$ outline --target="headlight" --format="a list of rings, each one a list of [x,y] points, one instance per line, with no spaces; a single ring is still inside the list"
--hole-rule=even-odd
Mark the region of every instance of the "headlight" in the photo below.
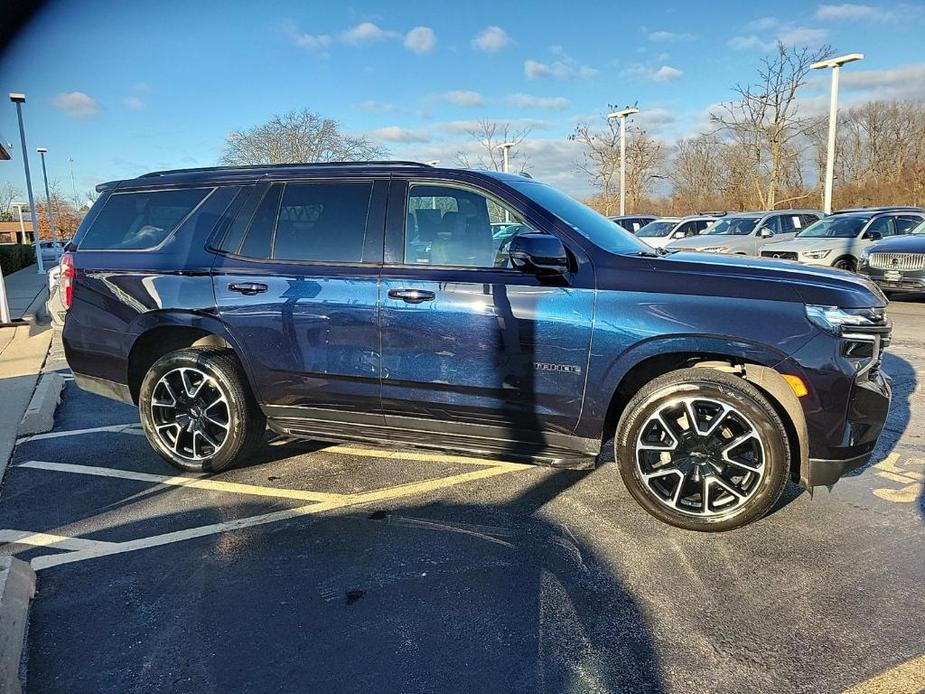
[[[803,257],[816,260],[825,258],[831,253],[832,249],[826,249],[822,250],[807,251],[802,253]]]
[[[729,248],[724,246],[713,246],[709,247],[704,247],[700,249],[702,252],[725,253],[729,253]]]
[[[824,306],[807,304],[805,307],[808,320],[821,329],[835,335],[841,335],[843,328],[847,328],[879,325],[882,321],[882,309],[867,308],[863,309],[844,309],[832,306]]]
[[[869,257],[871,252],[870,246],[862,250],[859,256],[859,265],[867,265],[869,261]]]

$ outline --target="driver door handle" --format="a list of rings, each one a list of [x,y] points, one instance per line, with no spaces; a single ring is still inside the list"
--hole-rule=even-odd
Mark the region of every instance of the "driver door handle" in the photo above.
[[[388,297],[394,299],[399,299],[412,304],[418,304],[427,301],[432,301],[435,297],[435,293],[431,291],[419,289],[393,289],[388,291]]]
[[[232,283],[227,286],[230,291],[237,292],[248,296],[266,292],[268,289],[268,285],[261,283]]]

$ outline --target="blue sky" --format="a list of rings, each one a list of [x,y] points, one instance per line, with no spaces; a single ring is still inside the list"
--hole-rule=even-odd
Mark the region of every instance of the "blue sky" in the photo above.
[[[27,92],[26,115],[30,149],[48,147],[49,175],[70,195],[72,166],[77,190],[87,190],[100,181],[134,176],[152,169],[216,164],[226,132],[259,124],[275,113],[306,107],[338,120],[348,132],[365,133],[385,144],[396,158],[438,159],[452,165],[456,151],[468,147],[464,130],[477,119],[509,120],[533,128],[526,148],[534,174],[580,196],[591,190],[575,166],[576,146],[566,140],[577,122],[599,117],[610,104],[640,103],[639,124],[667,143],[704,128],[709,107],[732,96],[732,85],[752,79],[758,62],[778,40],[812,47],[827,42],[840,52],[864,52],[866,60],[843,71],[844,102],[892,97],[925,99],[925,6],[918,4],[807,3],[781,0],[771,5],[723,0],[631,3],[547,2],[339,3],[306,1],[113,3],[89,1],[51,2],[0,56],[0,90]],[[24,189],[14,108],[6,100],[0,110],[0,134],[16,145],[14,161],[0,163],[0,178]],[[827,83],[821,78],[807,89],[807,103],[827,104]]]

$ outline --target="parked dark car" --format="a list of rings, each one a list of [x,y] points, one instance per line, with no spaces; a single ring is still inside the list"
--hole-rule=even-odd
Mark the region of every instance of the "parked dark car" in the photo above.
[[[635,215],[630,215],[609,217],[609,219],[631,233],[635,234],[638,230],[656,219],[656,215],[640,214]]]
[[[888,295],[895,293],[925,292],[925,220],[908,234],[887,239],[874,243],[861,252],[857,270],[871,279]]]
[[[63,335],[67,359],[81,388],[137,405],[148,441],[163,458],[184,471],[215,472],[245,461],[267,429],[286,436],[416,445],[533,459],[561,466],[592,466],[609,440],[629,491],[647,511],[669,524],[712,532],[737,527],[762,516],[776,504],[789,477],[807,487],[830,484],[871,457],[889,407],[891,386],[881,370],[881,351],[891,340],[883,294],[867,280],[839,272],[759,259],[654,250],[581,203],[546,185],[522,176],[394,162],[219,168],[159,172],[98,186],[100,194],[64,258],[60,289],[68,309]],[[524,225],[516,236],[498,241],[490,226],[502,220]]]

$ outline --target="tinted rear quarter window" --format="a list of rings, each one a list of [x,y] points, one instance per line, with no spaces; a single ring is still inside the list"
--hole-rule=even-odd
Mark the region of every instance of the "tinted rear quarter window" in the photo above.
[[[112,194],[80,243],[80,248],[90,250],[143,250],[153,248],[163,242],[196,208],[213,189],[207,188],[186,189],[116,193]]]

